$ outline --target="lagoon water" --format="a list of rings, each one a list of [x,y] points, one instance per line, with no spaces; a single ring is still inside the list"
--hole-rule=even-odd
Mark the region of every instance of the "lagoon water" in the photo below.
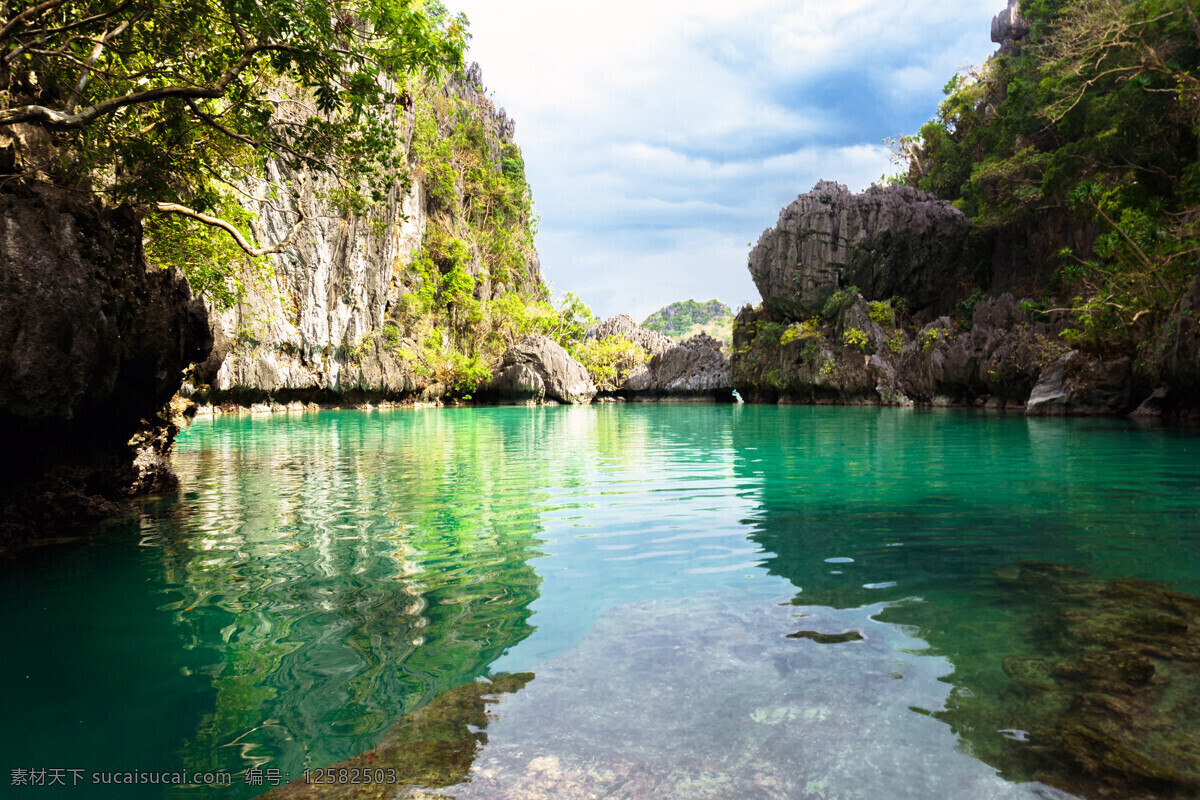
[[[453,797],[859,798],[1064,797],[1001,757],[1029,739],[1022,718],[975,712],[1011,688],[1002,661],[1027,650],[1042,609],[998,579],[1034,562],[1073,569],[1091,581],[1135,577],[1200,596],[1200,435],[1116,420],[1053,420],[945,410],[680,405],[566,407],[341,411],[200,420],[178,440],[179,492],[143,500],[84,544],[40,548],[0,563],[4,647],[0,784],[6,796],[248,798],[376,747],[396,722],[452,688],[503,673],[533,673],[522,689],[497,697],[472,765],[440,792]],[[230,786],[94,786],[96,772],[230,772]],[[13,786],[18,770],[56,770],[67,786]]]

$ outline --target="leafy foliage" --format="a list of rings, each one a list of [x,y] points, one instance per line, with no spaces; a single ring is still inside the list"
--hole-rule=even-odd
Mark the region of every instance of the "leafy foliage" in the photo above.
[[[865,350],[868,344],[868,338],[864,331],[854,328],[847,328],[843,334],[843,344],[847,347],[852,347],[861,351]]]
[[[611,336],[601,340],[586,340],[575,349],[573,357],[587,369],[594,383],[602,390],[612,391],[622,385],[634,368],[648,361],[648,354],[642,348],[622,337]]]
[[[828,320],[836,319],[857,302],[861,296],[857,286],[848,286],[834,292],[826,302],[821,312],[821,316]]]
[[[1018,56],[992,58],[985,67],[951,81],[937,117],[921,129],[918,143],[905,150],[910,184],[956,202],[984,232],[998,233],[1036,225],[1039,214],[1056,213],[1075,220],[1077,229],[1099,231],[1089,249],[1060,252],[1061,284],[1074,296],[1067,309],[1074,314],[1073,343],[1100,351],[1129,352],[1165,324],[1197,267],[1200,248],[1200,30],[1194,0],[1032,0],[1021,5],[1033,29]]]
[[[680,340],[703,331],[721,340],[731,341],[733,318],[733,313],[726,305],[715,299],[704,302],[689,300],[673,303],[653,313],[640,326],[661,333],[673,339]]]
[[[235,172],[253,171],[268,154],[296,169],[309,168],[338,175],[347,191],[377,198],[398,166],[393,117],[378,110],[399,99],[392,80],[415,71],[431,75],[460,65],[466,41],[465,20],[415,0],[360,0],[335,6],[309,0],[260,0],[256,3],[185,0],[17,0],[6,5],[7,17],[0,29],[0,127],[21,123],[40,127],[53,136],[62,159],[30,165],[57,182],[91,186],[117,202],[181,202],[203,211],[217,206]],[[229,155],[250,156],[243,165]]]

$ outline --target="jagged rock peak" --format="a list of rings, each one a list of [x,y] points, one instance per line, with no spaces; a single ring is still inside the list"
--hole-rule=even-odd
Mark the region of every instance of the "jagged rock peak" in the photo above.
[[[652,355],[666,351],[675,345],[670,338],[660,333],[640,327],[630,316],[621,314],[600,322],[588,329],[585,338],[599,340],[615,336],[626,339]]]
[[[915,312],[926,308],[943,309],[954,301],[952,293],[965,269],[965,245],[971,223],[965,215],[948,202],[906,186],[871,187],[858,195],[836,182],[822,181],[782,210],[777,226],[764,232],[749,257],[749,270],[766,305],[785,318],[805,317],[820,312],[831,295],[840,288],[856,285],[867,300],[886,299],[899,294],[912,299]]]
[[[1013,55],[1018,51],[1020,42],[1030,33],[1031,26],[1021,13],[1020,0],[1009,0],[1007,8],[993,18],[991,26],[991,40],[1000,45],[998,55]]]
[[[627,391],[656,395],[698,395],[731,388],[729,359],[722,351],[722,343],[704,333],[699,333],[655,356],[646,364],[639,367],[631,373],[624,387]]]

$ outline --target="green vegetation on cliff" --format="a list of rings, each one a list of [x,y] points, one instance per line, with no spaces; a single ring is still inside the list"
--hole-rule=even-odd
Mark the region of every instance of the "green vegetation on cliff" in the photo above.
[[[642,323],[641,327],[658,332],[678,341],[703,332],[727,344],[731,343],[731,334],[733,319],[733,313],[726,305],[715,299],[705,302],[690,300],[673,303],[653,313]]]
[[[548,335],[571,351],[579,346],[593,317],[585,304],[569,293],[556,308],[541,275],[533,240],[536,222],[520,149],[490,131],[490,104],[476,92],[434,91],[424,86],[415,92],[416,110],[412,148],[414,175],[426,188],[428,220],[421,248],[410,263],[393,266],[406,291],[392,315],[398,335],[392,343],[419,373],[440,382],[455,396],[469,397],[489,376],[506,349],[527,334]]]
[[[1031,29],[1014,56],[997,56],[977,71],[951,79],[937,116],[915,136],[897,143],[909,166],[904,181],[952,201],[973,219],[989,253],[1004,244],[1022,260],[1023,290],[1056,298],[1075,320],[1064,336],[1070,343],[1099,353],[1137,355],[1143,368],[1153,373],[1162,343],[1171,338],[1181,300],[1200,261],[1200,26],[1193,0],[1031,0],[1020,5]]]

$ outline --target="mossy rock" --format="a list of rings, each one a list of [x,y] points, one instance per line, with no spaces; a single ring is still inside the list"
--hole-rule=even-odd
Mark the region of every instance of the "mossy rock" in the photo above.
[[[518,691],[533,679],[533,673],[498,674],[489,680],[470,683],[444,691],[436,696],[430,704],[406,716],[387,733],[379,746],[367,752],[325,768],[328,773],[352,775],[382,775],[386,782],[332,783],[308,783],[302,778],[263,796],[272,800],[371,800],[409,796],[411,788],[440,788],[455,785],[465,780],[481,746],[487,743],[486,727],[491,719],[486,707],[496,702],[500,695]]]
[[[1032,614],[1029,651],[1003,657],[1002,668],[1010,683],[997,693],[995,687],[962,685],[949,709],[936,714],[964,738],[973,752],[1013,780],[1037,779],[1083,798],[1200,798],[1200,598],[1174,592],[1158,584],[1137,580],[1094,581],[1076,566],[1025,563],[995,573],[997,587],[1011,604],[1028,604]],[[1009,741],[996,733],[1007,728],[1029,732],[1026,741]]]

